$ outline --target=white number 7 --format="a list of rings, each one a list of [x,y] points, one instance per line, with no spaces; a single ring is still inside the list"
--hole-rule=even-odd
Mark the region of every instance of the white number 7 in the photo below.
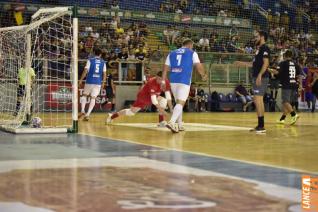
[[[182,55],[177,55],[178,66],[182,65],[181,64],[182,59]]]

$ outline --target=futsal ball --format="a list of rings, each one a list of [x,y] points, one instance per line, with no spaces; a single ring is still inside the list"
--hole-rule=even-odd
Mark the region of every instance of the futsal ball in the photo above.
[[[35,128],[41,128],[42,121],[41,118],[37,117],[34,117],[31,122],[32,127]]]

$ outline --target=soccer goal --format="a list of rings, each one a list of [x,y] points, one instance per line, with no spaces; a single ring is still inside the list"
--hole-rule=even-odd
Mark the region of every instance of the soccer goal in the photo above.
[[[77,121],[78,106],[77,97],[77,82],[78,74],[77,47],[78,21],[71,8],[65,7],[57,7],[55,8],[46,8],[38,10],[33,16],[29,25],[18,26],[14,27],[0,28],[0,125],[2,129],[16,133],[52,133],[77,132],[78,128]]]

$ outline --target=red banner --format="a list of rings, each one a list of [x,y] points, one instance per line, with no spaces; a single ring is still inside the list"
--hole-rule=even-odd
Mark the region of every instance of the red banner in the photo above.
[[[71,110],[72,108],[72,85],[69,83],[65,83],[61,84],[57,83],[50,83],[48,86],[48,91],[46,94],[46,104],[45,104],[47,109],[57,109],[66,110],[64,109]]]
[[[50,83],[48,86],[48,90],[46,94],[46,101],[45,103],[46,109],[63,110],[71,110],[72,108],[72,87],[71,83],[65,83],[61,84],[57,83]],[[106,90],[102,90],[99,95],[96,99],[96,103],[94,109],[94,111],[98,111],[106,109],[112,106],[107,104],[101,105],[107,101],[106,92]],[[80,107],[80,97],[82,97],[84,88],[82,88],[78,90],[78,94],[79,100],[78,99],[79,109]],[[87,99],[87,104],[89,104],[90,100],[89,96]]]

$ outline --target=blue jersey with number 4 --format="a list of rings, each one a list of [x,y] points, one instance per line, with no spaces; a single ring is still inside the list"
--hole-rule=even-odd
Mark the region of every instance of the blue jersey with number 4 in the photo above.
[[[193,66],[193,57],[194,51],[188,48],[181,48],[171,52],[169,56],[170,62],[170,83],[180,83],[188,85],[192,84],[191,83],[192,74]]]
[[[100,85],[102,84],[103,76],[103,72],[105,64],[105,61],[100,58],[95,58],[97,57],[89,59],[90,65],[86,79],[86,84],[91,84]]]

